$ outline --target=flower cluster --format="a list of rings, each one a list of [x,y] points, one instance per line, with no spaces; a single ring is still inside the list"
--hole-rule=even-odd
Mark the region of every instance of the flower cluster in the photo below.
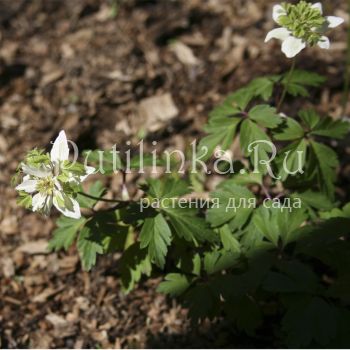
[[[282,27],[271,30],[267,35],[265,41],[266,42],[274,38],[282,41],[282,51],[289,59],[295,56],[306,47],[318,45],[322,49],[330,49],[330,42],[327,36],[324,35],[329,29],[337,27],[345,21],[342,18],[334,16],[323,16],[322,3],[311,4],[305,1],[302,1],[295,5],[284,3],[280,5],[275,5],[273,9],[273,20]]]
[[[20,165],[18,171],[24,174],[22,183],[15,187],[20,196],[20,203],[26,207],[44,214],[48,215],[53,205],[62,213],[68,217],[77,219],[81,216],[79,203],[75,198],[80,185],[87,177],[96,170],[92,167],[85,167],[81,164],[76,162],[72,164],[69,160],[69,150],[68,143],[65,132],[61,131],[53,144],[50,154],[46,153],[42,150],[35,149],[29,152],[24,161]]]

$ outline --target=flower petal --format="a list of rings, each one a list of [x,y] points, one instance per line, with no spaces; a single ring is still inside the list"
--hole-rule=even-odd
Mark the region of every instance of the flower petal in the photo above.
[[[295,57],[295,56],[303,50],[306,46],[305,42],[301,39],[291,36],[282,42],[282,52],[289,58]]]
[[[33,211],[37,211],[43,208],[48,197],[49,196],[42,194],[40,192],[33,196],[32,201],[32,209]]]
[[[285,28],[277,28],[268,32],[266,38],[265,37],[265,42],[267,42],[272,39],[274,38],[282,41],[286,40],[290,35],[292,33]]]
[[[66,195],[59,192],[56,192],[53,198],[53,205],[64,215],[71,218],[75,219],[79,219],[81,216],[80,207],[78,202],[74,199]]]
[[[69,153],[69,149],[67,140],[65,132],[62,130],[54,142],[50,153],[52,162],[56,162],[68,160]]]
[[[323,10],[322,5],[319,1],[318,3],[313,4],[311,7],[319,10],[321,14],[323,14]]]
[[[20,185],[16,186],[16,190],[20,191],[24,191],[28,193],[32,193],[36,191],[37,183],[39,181],[35,180],[26,180],[19,184]]]
[[[93,167],[89,166],[85,166],[85,168],[86,174],[82,176],[80,176],[80,181],[82,182],[90,175],[94,173],[96,169]]]
[[[328,37],[324,36],[322,36],[320,40],[317,44],[320,48],[325,49],[329,49],[330,47],[330,41]]]
[[[334,16],[326,16],[326,19],[328,23],[328,28],[334,28],[338,26],[344,22],[344,19],[340,17]]]
[[[277,24],[278,22],[278,20],[280,16],[285,15],[286,15],[286,11],[284,9],[281,5],[275,5],[273,8],[273,16],[272,14],[273,19]]]
[[[23,171],[25,174],[41,178],[49,176],[51,174],[51,170],[50,170],[47,168],[42,167],[40,168],[35,168],[31,166],[25,165],[27,164],[22,163],[21,167]]]

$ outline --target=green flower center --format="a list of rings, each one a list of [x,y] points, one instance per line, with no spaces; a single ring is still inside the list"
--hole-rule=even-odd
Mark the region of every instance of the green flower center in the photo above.
[[[40,179],[37,184],[37,189],[40,193],[48,195],[52,195],[53,194],[54,186],[54,181],[52,177],[50,176],[48,176],[48,177]]]
[[[321,12],[317,8],[313,8],[312,4],[302,1],[295,5],[286,3],[281,4],[287,14],[279,17],[278,23],[290,31],[294,37],[299,38],[306,42],[311,46],[316,45],[320,40],[322,36],[322,27],[326,22],[326,18],[322,16]]]

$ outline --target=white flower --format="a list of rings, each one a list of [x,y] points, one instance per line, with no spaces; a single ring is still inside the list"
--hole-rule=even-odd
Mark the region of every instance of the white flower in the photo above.
[[[308,43],[305,39],[294,36],[292,31],[284,27],[280,27],[272,30],[266,35],[265,43],[274,38],[282,41],[282,52],[289,58],[295,57],[299,53],[306,47]],[[325,24],[320,28],[312,28],[312,32],[320,35],[317,45],[323,49],[330,49],[330,42],[327,36],[321,35],[329,29],[334,28],[338,26],[344,22],[343,18],[332,16],[325,16]],[[273,8],[273,18],[276,23],[280,25],[279,20],[281,16],[285,16],[287,15],[286,11],[284,7],[280,5],[275,5]],[[317,9],[322,16],[323,11],[322,4],[318,2],[310,6],[313,9]]]
[[[50,154],[50,164],[44,164],[39,167],[35,167],[24,163],[22,163],[21,167],[24,174],[23,182],[15,188],[19,191],[23,191],[32,195],[32,211],[40,211],[48,215],[51,209],[52,205],[58,209],[64,215],[71,218],[77,219],[81,217],[80,208],[78,203],[73,197],[72,192],[65,189],[66,185],[70,183],[79,184],[86,179],[86,177],[96,170],[92,167],[85,167],[85,174],[81,175],[74,175],[74,172],[70,173],[67,182],[62,182],[59,177],[61,173],[63,162],[68,161],[69,153],[68,143],[65,132],[61,131],[53,144]]]

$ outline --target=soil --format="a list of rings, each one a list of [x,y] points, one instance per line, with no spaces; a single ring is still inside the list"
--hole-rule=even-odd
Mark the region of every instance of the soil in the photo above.
[[[280,51],[278,43],[263,44],[266,32],[274,27],[271,17],[272,1],[260,0],[97,0],[15,0],[1,0],[0,5],[0,298],[0,347],[5,348],[113,348],[178,347],[189,348],[212,347],[258,347],[271,345],[232,331],[222,322],[204,322],[199,326],[191,326],[186,310],[174,300],[169,300],[156,292],[159,277],[143,282],[127,296],[121,292],[118,267],[119,254],[101,257],[91,273],[82,272],[75,246],[67,252],[47,254],[46,245],[55,226],[55,214],[49,219],[21,209],[16,205],[16,194],[10,184],[11,177],[26,152],[34,147],[47,148],[62,128],[81,149],[108,148],[117,143],[122,149],[129,139],[135,145],[141,137],[157,141],[160,149],[177,147],[183,149],[195,138],[200,138],[209,110],[229,93],[259,75],[282,72],[288,69],[288,62]],[[319,111],[337,118],[342,117],[340,105],[344,75],[346,42],[346,25],[330,34],[333,43],[331,51],[310,49],[299,56],[298,67],[312,69],[327,76],[328,82],[322,91],[311,96]],[[155,104],[165,96],[167,101],[161,119],[148,121],[142,111]],[[345,1],[324,1],[325,12],[347,18]],[[109,181],[112,191],[118,193],[118,177]],[[135,179],[131,177],[129,181],[132,187]]]

